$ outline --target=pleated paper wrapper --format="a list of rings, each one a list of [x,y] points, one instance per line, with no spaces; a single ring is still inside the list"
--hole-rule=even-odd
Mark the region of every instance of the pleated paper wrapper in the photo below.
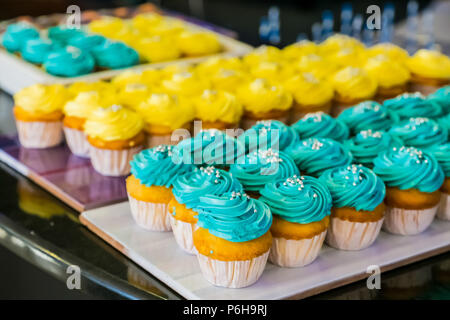
[[[450,194],[442,192],[441,193],[441,197],[439,206],[438,210],[437,215],[438,218],[444,220],[450,220]]]
[[[345,220],[335,217],[331,217],[330,224],[326,238],[326,243],[331,246],[337,249],[351,251],[364,249],[370,246],[376,239],[379,233],[383,223],[383,218],[374,222],[354,222]]]
[[[301,267],[312,263],[317,257],[321,249],[326,236],[327,231],[326,230],[311,238],[298,240],[287,239],[280,237],[273,237],[271,251],[270,249],[269,260],[272,263],[282,267]]]
[[[176,241],[180,248],[189,254],[197,254],[197,251],[194,245],[193,240],[193,234],[196,229],[198,225],[178,220],[169,213],[168,215],[170,220],[170,224]]]
[[[412,210],[408,209],[398,208],[387,206],[386,207],[385,221],[384,222],[383,229],[389,232],[394,234],[407,235],[415,235],[420,233],[427,229],[433,221],[438,209],[439,204],[431,208]]]
[[[20,143],[23,147],[28,148],[35,148],[40,149],[47,148],[59,145],[63,139],[62,121],[53,121],[49,122],[41,121],[24,121],[16,120],[16,124]]]
[[[129,174],[131,169],[129,162],[130,162],[135,154],[139,153],[142,148],[142,146],[119,150],[114,150],[97,148],[91,145],[89,150],[92,165],[96,171],[103,175],[108,176],[123,176]]]
[[[84,132],[80,130],[78,130],[64,126],[63,128],[67,144],[72,153],[80,157],[88,158],[89,156],[90,145],[88,141]]]
[[[154,203],[138,200],[134,198],[128,194],[129,201],[132,215],[137,225],[145,229],[153,231],[171,231],[171,227],[167,203]]]
[[[270,250],[263,254],[250,260],[236,261],[222,261],[210,258],[201,254],[197,254],[197,256],[202,273],[206,280],[216,286],[231,288],[240,288],[252,285],[259,279],[263,272],[269,255]]]

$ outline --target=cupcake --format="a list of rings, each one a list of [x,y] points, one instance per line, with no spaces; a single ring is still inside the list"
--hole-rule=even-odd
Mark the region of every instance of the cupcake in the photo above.
[[[321,43],[318,47],[319,53],[322,55],[329,55],[340,51],[344,49],[356,49],[363,50],[365,47],[360,41],[353,37],[348,36],[343,34],[334,34]]]
[[[133,66],[139,63],[139,56],[137,52],[132,48],[121,42],[105,41],[103,44],[95,47],[91,51],[92,55],[94,58],[97,65],[102,68],[109,69],[117,69],[129,67]]]
[[[49,40],[37,38],[35,39],[31,39],[26,41],[23,45],[20,52],[23,59],[29,62],[39,65],[43,64],[49,54],[54,51],[56,46]]]
[[[239,70],[225,69],[222,68],[213,73],[208,76],[211,82],[212,89],[227,91],[231,93],[235,94],[239,87],[243,85],[247,82],[249,77],[247,73]]]
[[[291,156],[301,172],[311,176],[317,177],[321,175],[323,171],[332,168],[342,166],[348,166],[352,161],[352,154],[340,143],[331,139],[325,138],[310,138],[303,140],[296,146],[286,151]]]
[[[56,43],[60,44],[61,46],[65,46],[69,44],[69,40],[73,39],[79,36],[85,35],[84,31],[80,29],[67,27],[67,26],[60,25],[58,26],[50,27],[47,34],[48,38]]]
[[[168,93],[191,97],[200,95],[204,90],[210,88],[210,84],[205,78],[197,77],[194,73],[190,72],[182,72],[176,73],[170,75],[168,79],[162,80],[161,85],[162,89],[168,92]]]
[[[437,90],[433,93],[429,95],[428,94],[427,100],[430,100],[438,103],[441,107],[443,111],[443,114],[447,114],[450,113],[450,85],[441,88]]]
[[[102,175],[111,176],[120,176],[127,175],[130,171],[130,161],[136,153],[140,151],[145,142],[144,123],[140,116],[136,113],[130,110],[117,105],[113,105],[106,108],[98,108],[91,113],[84,124],[84,131],[87,137],[90,147],[89,151],[93,168]]]
[[[209,76],[223,69],[226,70],[232,70],[237,71],[243,69],[243,64],[239,58],[235,57],[212,57],[203,62],[199,63],[195,68],[195,73],[202,77]]]
[[[25,88],[14,95],[14,103],[15,105],[13,110],[20,142],[23,147],[28,148],[46,148],[55,146],[61,143],[63,138],[62,123],[63,114],[61,110],[67,99],[67,93],[65,89],[62,85],[47,85],[37,84]]]
[[[283,48],[281,53],[282,53],[283,58],[289,61],[294,61],[298,59],[299,57],[310,54],[317,54],[318,50],[318,49],[317,45],[313,42],[308,40],[301,40],[303,41],[296,42]]]
[[[407,60],[407,65],[411,73],[411,80],[410,91],[418,91],[426,95],[433,92],[440,87],[450,84],[450,58],[442,53],[435,51],[423,49],[419,49],[412,57]]]
[[[260,192],[268,182],[269,183],[278,179],[286,179],[293,176],[299,176],[300,174],[292,158],[288,155],[282,152],[275,152],[270,149],[270,150],[254,152],[246,155],[242,163],[232,164],[230,168],[230,173],[241,182],[246,193],[254,198],[260,198]]]
[[[176,144],[183,132],[177,134],[172,137],[173,133],[178,129],[191,130],[191,121],[194,119],[195,111],[189,100],[181,96],[172,95],[163,93],[153,93],[139,105],[137,109],[139,114],[141,114],[145,123],[145,131],[147,134],[147,146],[152,147],[162,144]]]
[[[90,73],[94,70],[95,62],[93,58],[90,54],[79,49],[71,46],[66,47],[49,53],[44,61],[43,66],[46,72],[53,75],[63,77],[73,77],[82,75]]]
[[[360,68],[346,67],[335,73],[330,80],[334,87],[335,92],[332,113],[333,116],[338,116],[342,111],[351,106],[353,106],[363,101],[372,99],[375,95],[377,91],[377,82],[364,70]]]
[[[202,167],[193,170],[178,177],[173,183],[173,187],[172,192],[174,196],[169,203],[169,218],[173,233],[176,240],[181,249],[190,254],[197,254],[193,242],[193,233],[197,227],[197,212],[194,211],[203,195],[220,195],[231,192],[238,192],[243,193],[243,188],[237,179],[233,178],[231,174],[225,171],[210,166],[208,167]]]
[[[399,96],[395,98],[384,101],[383,105],[390,111],[395,114],[401,119],[408,119],[411,117],[419,117],[436,118],[444,114],[441,105],[436,101],[432,99],[426,99],[426,97],[421,94],[417,92],[418,93],[406,93]]]
[[[328,81],[330,76],[339,70],[339,66],[325,57],[321,56],[317,54],[308,54],[300,57],[297,61],[293,62],[293,68],[300,73],[305,73],[305,72],[313,74],[316,78],[322,81]]]
[[[247,129],[251,127],[259,120],[278,120],[284,123],[288,123],[290,109],[293,101],[292,95],[281,86],[276,86],[270,85],[268,81],[264,79],[257,79],[241,87],[237,91],[237,95],[244,107],[244,114],[241,123],[243,129]]]
[[[377,157],[380,152],[393,147],[401,147],[404,143],[399,139],[384,131],[374,131],[370,129],[361,131],[351,138],[343,142],[343,145],[350,151],[353,156],[353,163],[361,164],[369,168],[373,168],[373,160]]]
[[[261,196],[260,200],[268,205],[273,215],[273,222],[270,230],[273,238],[272,245],[269,255],[269,261],[281,267],[301,267],[310,264],[317,258],[326,236],[329,223],[329,218],[332,202],[330,192],[317,178],[295,175],[288,178],[280,178],[268,183],[261,191]]]
[[[140,56],[144,58],[147,62],[154,63],[179,59],[181,56],[181,52],[177,45],[173,44],[177,41],[175,37],[168,37],[155,36],[151,37],[145,37],[139,40],[135,47]]]
[[[151,149],[144,150],[135,155],[130,163],[131,169],[131,174],[126,180],[126,186],[132,214],[135,221],[140,227],[154,231],[170,231],[171,227],[169,219],[168,207],[172,197],[172,186],[176,179],[190,170],[191,166],[183,164],[175,164],[172,158],[172,146],[161,145]]]
[[[292,68],[286,62],[282,61],[276,61],[278,62],[270,61],[264,61],[257,64],[249,67],[248,72],[251,78],[261,78],[265,79],[271,83],[275,85],[282,83],[295,75],[295,70]]]
[[[427,118],[410,118],[409,120],[405,120],[392,126],[392,127],[388,132],[393,136],[401,140],[405,146],[411,146],[422,149],[425,149],[434,145],[438,145],[446,142],[448,137],[448,132],[432,120]]]
[[[386,209],[385,220],[383,228],[391,233],[405,235],[412,235],[420,233],[426,229],[432,222],[435,216],[440,200],[440,194],[439,189],[442,185],[444,181],[444,175],[442,170],[435,157],[426,151],[422,151],[413,147],[404,147],[398,148],[394,147],[380,153],[373,161],[374,165],[373,171],[383,180],[386,186],[386,200],[385,198]]]
[[[408,52],[400,47],[392,43],[386,42],[384,43],[380,43],[370,47],[366,49],[365,54],[368,58],[380,55],[387,56],[390,60],[406,65],[406,62],[409,58]]]
[[[323,172],[319,179],[326,185],[331,194],[333,201],[333,207],[331,211],[331,219],[326,241],[332,247],[342,250],[360,250],[369,247],[376,239],[379,233],[383,223],[385,212],[385,206],[383,202],[386,192],[385,186],[382,180],[371,170],[361,165],[352,165],[332,168]]]
[[[2,37],[2,45],[10,52],[14,53],[20,51],[27,40],[34,39],[39,39],[39,34],[38,30],[28,23],[20,22],[19,23],[9,24],[5,32]]]
[[[272,242],[272,237],[269,230],[272,223],[272,215],[267,205],[257,200],[251,198],[239,192],[233,192],[220,195],[203,195],[196,209],[198,213],[198,228],[194,233],[194,246],[198,252],[197,256],[201,271],[206,280],[216,286],[232,288],[239,288],[249,286],[256,282],[262,274],[266,264]]]
[[[399,121],[398,115],[385,106],[373,101],[366,101],[345,110],[339,115],[338,120],[342,121],[349,129],[351,135],[354,135],[361,131],[370,129],[374,131],[381,130],[386,130]]]
[[[277,62],[282,60],[282,55],[281,50],[276,47],[264,45],[257,48],[244,56],[243,59],[244,64],[248,67],[251,67],[259,64],[262,62]]]
[[[303,73],[287,80],[284,84],[285,88],[293,95],[294,101],[291,111],[291,115],[290,122],[293,123],[297,121],[308,113],[321,111],[325,113],[329,113],[331,109],[331,104],[334,94],[333,88],[328,82],[319,80],[312,73]]]
[[[440,203],[437,214],[437,217],[444,220],[450,220],[450,142],[445,142],[447,143],[432,146],[426,149],[431,153],[432,153],[440,165],[443,170],[445,176],[445,180],[440,189],[441,193],[441,198]]]
[[[116,34],[120,32],[125,26],[125,21],[119,18],[107,16],[105,16],[100,19],[97,19],[88,24],[88,30],[91,32],[100,34],[106,37],[111,38]]]
[[[320,112],[310,113],[307,114],[291,126],[297,133],[301,139],[305,139],[313,137],[322,138],[327,138],[342,142],[349,137],[349,130],[347,126],[341,121],[337,119],[333,118],[329,115],[319,111]]]
[[[202,128],[207,129],[213,128],[221,130],[233,129],[238,127],[243,112],[243,108],[241,104],[233,94],[223,91],[209,90],[205,90],[201,95],[194,100],[196,119],[201,121]]]
[[[218,38],[215,34],[211,32],[197,31],[185,31],[178,36],[176,43],[183,55],[190,57],[195,57],[209,55],[217,53],[222,51],[222,46]]]

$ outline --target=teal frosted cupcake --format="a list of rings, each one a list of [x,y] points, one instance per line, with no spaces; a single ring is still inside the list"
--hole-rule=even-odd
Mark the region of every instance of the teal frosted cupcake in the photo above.
[[[184,251],[191,254],[195,254],[196,252],[193,242],[193,232],[195,231],[197,222],[197,212],[193,211],[200,205],[202,195],[220,195],[233,192],[244,194],[243,188],[239,181],[226,171],[211,166],[197,168],[178,177],[173,184],[172,192],[174,196],[169,203],[169,211],[170,221],[173,233],[178,244]]]
[[[29,62],[36,64],[43,64],[46,59],[48,55],[58,48],[53,42],[47,39],[35,38],[37,39],[31,39],[26,41],[22,47],[20,52],[23,59]]]
[[[168,205],[172,197],[172,185],[179,176],[193,169],[191,165],[181,164],[176,164],[172,158],[172,146],[161,145],[154,148],[144,150],[137,154],[130,163],[131,167],[131,174],[126,181],[126,186],[132,214],[136,222],[139,226],[149,230],[160,231],[170,231],[171,228],[168,211]]]
[[[116,42],[106,41],[101,45],[95,47],[90,51],[94,58],[96,63],[100,67],[110,69],[117,69],[129,67],[135,65],[139,63],[139,56],[137,52],[132,48],[121,42]]]
[[[45,70],[49,73],[56,76],[67,77],[73,77],[82,75],[90,73],[94,70],[95,63],[93,57],[89,53],[81,51],[80,49],[73,47],[69,46],[65,48],[58,50],[47,55],[43,65]]]
[[[338,167],[327,170],[319,177],[320,181],[326,185],[331,194],[333,200],[333,204],[330,225],[326,240],[329,245],[338,249],[345,250],[360,250],[369,247],[376,239],[379,233],[383,223],[385,211],[385,206],[383,202],[386,192],[385,186],[382,180],[371,170],[361,165],[351,165],[347,166]]]
[[[293,160],[288,154],[281,152],[278,153],[270,150],[265,151],[260,151],[251,153],[245,156],[244,162],[242,163],[231,165],[230,170],[234,177],[238,179],[242,184],[246,193],[257,199],[260,195],[259,191],[263,189],[266,184],[278,179],[285,179],[294,175],[300,176],[300,173],[296,165]]]
[[[349,129],[344,123],[339,120],[334,118],[329,115],[322,112],[316,112],[314,113],[309,113],[302,118],[294,124],[292,124],[292,128],[297,132],[301,139],[312,138],[310,137],[323,138],[329,138],[341,142],[345,141],[349,136]]]
[[[70,40],[86,33],[80,29],[76,28],[69,28],[65,26],[59,25],[61,26],[55,26],[48,29],[48,33],[47,35],[49,39],[55,42],[61,44],[59,45],[64,46],[68,45]]]
[[[2,40],[2,45],[10,52],[16,52],[21,50],[26,41],[32,39],[36,39],[40,37],[38,30],[29,24],[27,23],[20,22],[18,23],[10,24],[3,35]]]
[[[435,145],[429,148],[428,151],[433,154],[443,170],[445,177],[444,182],[440,189],[441,193],[441,197],[440,204],[438,209],[437,216],[441,219],[446,220],[450,220],[450,142],[439,145]]]
[[[353,158],[351,153],[340,143],[331,139],[323,138],[308,138],[310,139],[302,140],[300,144],[294,148],[290,149],[288,153],[291,156],[301,172],[311,176],[318,177],[325,170],[336,167],[350,164]]]
[[[412,147],[404,147],[398,148],[394,147],[380,153],[374,160],[374,166],[373,170],[384,182],[386,186],[386,199],[385,197],[386,211],[384,229],[392,233],[404,235],[410,235],[417,234],[425,230],[432,222],[436,213],[440,200],[440,193],[439,189],[442,185],[444,181],[444,174],[441,167],[436,159],[431,153]]]
[[[405,146],[411,146],[424,149],[434,145],[445,143],[447,140],[448,134],[446,130],[439,126],[437,122],[427,118],[411,118],[395,125],[388,131],[392,136],[401,140]]]
[[[271,231],[273,238],[272,247],[269,255],[269,259],[272,263],[284,267],[301,267],[311,263],[316,259],[324,242],[329,222],[329,217],[332,204],[332,199],[327,187],[316,178],[305,176],[299,176],[295,175],[290,177],[277,179],[267,184],[261,192],[261,196],[260,200],[268,205],[273,215],[273,220]]]
[[[441,116],[443,112],[441,105],[437,102],[431,99],[427,99],[423,94],[416,92],[418,93],[407,93],[400,95],[395,98],[384,101],[383,105],[389,110],[394,113],[401,119],[407,119],[411,117],[422,117],[435,118]]]
[[[79,48],[81,50],[89,52],[93,50],[95,48],[103,45],[107,40],[106,38],[100,35],[92,34],[82,34],[75,37],[68,39],[67,43],[72,46]]]
[[[433,93],[428,96],[427,99],[433,101],[437,103],[441,106],[443,113],[446,114],[450,113],[450,86],[445,86],[440,88]]]
[[[368,130],[370,129],[374,131],[385,130],[389,129],[389,128],[400,119],[397,116],[382,105],[374,101],[365,101],[353,107],[346,109],[339,115],[338,119],[348,126],[350,130],[351,136],[363,130]]]

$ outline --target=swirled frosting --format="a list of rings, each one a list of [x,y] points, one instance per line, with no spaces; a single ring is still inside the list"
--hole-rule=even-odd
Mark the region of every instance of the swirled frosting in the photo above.
[[[188,208],[195,208],[198,206],[201,196],[207,194],[216,195],[220,195],[231,192],[239,192],[243,193],[243,188],[240,182],[228,172],[211,166],[196,168],[178,177],[173,183],[173,187],[172,191],[175,198],[179,203],[183,204]]]
[[[281,50],[276,47],[264,45],[257,48],[243,57],[243,62],[248,66],[254,66],[259,64],[262,62],[274,62],[281,61],[282,57]]]
[[[349,127],[351,134],[355,134],[360,131],[370,129],[375,131],[378,130],[386,130],[399,120],[396,114],[389,111],[389,109],[382,105],[374,101],[365,101],[353,107],[344,110],[337,118]]]
[[[300,72],[306,72],[311,73],[317,78],[321,80],[327,80],[331,76],[337,71],[339,67],[335,63],[324,57],[317,54],[306,54],[308,55],[303,55],[293,64],[294,68]]]
[[[392,187],[396,187],[402,190],[411,189],[417,189],[423,192],[434,192],[440,188],[444,180],[444,174],[438,162],[434,156],[426,151],[419,150],[413,147],[404,147],[398,148],[394,147],[380,153],[374,160],[374,165],[373,172],[377,175],[385,182],[386,186]]]
[[[198,56],[212,54],[221,51],[222,46],[218,38],[214,33],[210,32],[197,32],[185,31],[179,35],[177,43],[181,51],[185,54],[192,56]]]
[[[94,138],[98,138],[104,141],[111,141],[124,140],[132,138],[141,132],[144,126],[144,123],[140,115],[126,108],[114,104],[113,106],[105,108],[97,108],[91,113],[84,125],[84,130],[87,136]]]
[[[410,75],[409,71],[401,62],[397,62],[390,59],[384,55],[378,55],[367,60],[363,68],[367,71],[369,75],[377,81],[379,86],[385,88],[389,88],[397,86],[406,84],[410,79]]]
[[[422,117],[435,118],[441,116],[443,112],[441,105],[432,99],[426,99],[422,94],[418,93],[406,93],[398,96],[392,99],[385,100],[383,104],[386,107],[392,112],[398,115],[402,119],[413,117]]]
[[[212,87],[217,90],[224,90],[230,92],[235,93],[240,86],[248,81],[248,77],[247,73],[239,70],[225,69],[220,69],[209,76],[211,81]]]
[[[338,208],[343,207],[349,207],[354,208],[359,211],[373,211],[377,206],[383,202],[386,192],[384,183],[373,171],[361,165],[351,165],[338,167],[327,170],[319,177],[320,181],[326,185],[331,194],[333,201],[333,206]]]
[[[106,16],[99,19],[97,19],[89,23],[88,27],[89,31],[100,34],[106,37],[112,38],[118,33],[125,28],[125,21],[119,18]]]
[[[344,145],[352,154],[354,158],[354,162],[365,166],[371,168],[373,167],[373,159],[382,151],[395,146],[399,147],[403,145],[403,142],[399,139],[395,137],[384,131],[373,131],[369,129],[361,131],[349,140],[344,141]]]
[[[168,37],[155,36],[148,38],[143,38],[138,41],[135,47],[139,54],[143,57],[150,62],[159,62],[172,60],[176,60],[181,56],[181,52],[177,45],[176,47],[173,43],[177,40],[173,37]]]
[[[82,51],[75,47],[69,46],[62,49],[58,50],[48,54],[45,60],[43,65],[46,71],[51,74],[58,76],[68,77],[72,77],[81,75],[89,73],[93,71],[95,64],[94,58],[88,53]]]
[[[39,33],[37,29],[27,23],[20,22],[18,23],[10,24],[7,28],[5,32],[2,37],[2,44],[8,51],[13,52],[20,51],[25,42],[30,39],[35,39],[39,38]]]
[[[82,92],[77,95],[74,99],[67,102],[63,107],[63,111],[66,116],[70,116],[87,119],[93,111],[98,108],[104,106],[100,93],[95,91],[89,91],[87,92]]]
[[[331,214],[332,200],[330,193],[325,185],[316,178],[308,176],[299,176],[295,175],[287,178],[280,178],[268,183],[260,192],[262,196],[258,199],[268,205],[272,213],[287,221],[302,224],[306,224],[323,220],[327,216]]]
[[[182,72],[180,73],[175,73],[168,79],[162,81],[162,87],[170,93],[175,94],[187,96],[192,96],[200,94],[206,89],[210,89],[210,83],[203,78],[197,77],[194,73],[188,72]]]
[[[151,185],[170,187],[174,184],[178,177],[188,172],[192,169],[192,166],[184,164],[176,164],[172,159],[172,146],[164,145],[160,145],[151,149],[146,149],[135,155],[130,163],[131,169],[131,174],[139,180],[143,184],[148,187],[153,186]]]
[[[339,51],[346,48],[353,49],[364,49],[364,45],[360,41],[353,37],[348,36],[343,34],[334,34],[328,38],[319,45],[319,52],[324,55]]]
[[[242,70],[243,66],[242,62],[239,58],[235,57],[212,57],[203,62],[199,63],[195,68],[196,73],[201,76],[208,76],[217,72],[222,69],[227,70]]]
[[[74,38],[69,38],[67,42],[68,44],[78,48],[81,50],[88,51],[88,52],[94,49],[95,47],[103,45],[107,40],[106,38],[100,35],[92,34],[84,34],[73,37]]]
[[[292,106],[293,96],[281,86],[271,85],[268,80],[259,78],[237,89],[237,95],[243,104],[245,110],[256,114],[265,113],[274,110],[287,110]]]
[[[305,106],[316,106],[323,105],[331,101],[334,95],[334,91],[332,86],[326,81],[322,81],[317,78],[311,73],[305,72],[290,78],[284,84],[285,88],[293,95],[295,101],[299,104]]]
[[[139,62],[139,56],[137,52],[132,48],[121,42],[117,42],[105,41],[103,44],[92,48],[91,52],[94,57],[96,62],[98,66],[112,69],[116,69],[123,68],[135,65]]]
[[[60,25],[62,26],[55,26],[48,29],[48,38],[55,42],[59,43],[64,46],[68,44],[69,40],[85,34],[82,30],[74,28],[70,28]]]
[[[341,142],[349,137],[349,130],[347,126],[341,121],[332,117],[324,112],[317,112],[313,113],[310,113],[306,115],[301,119],[290,126],[297,132],[301,139],[312,138],[310,137],[325,138],[329,138]]]
[[[294,175],[301,175],[293,160],[290,156],[282,152],[277,153],[269,149],[269,150],[254,152],[245,156],[243,163],[240,163],[231,165],[230,170],[234,177],[240,181],[246,191],[260,191],[268,183],[277,179],[285,179]]]
[[[424,49],[419,49],[413,56],[407,60],[407,65],[411,73],[428,78],[439,79],[450,79],[450,58],[447,56],[437,51],[430,50]]]
[[[142,83],[129,83],[119,88],[117,96],[119,103],[136,111],[142,102],[149,98],[151,92],[148,86]]]
[[[450,84],[449,86],[445,86],[440,88],[433,93],[429,95],[428,95],[427,99],[430,100],[437,102],[441,107],[443,111],[443,113],[450,113]]]
[[[376,80],[371,77],[366,71],[360,68],[350,67],[346,67],[337,72],[332,76],[331,81],[333,84],[335,90],[341,97],[351,99],[369,99],[375,95],[377,88],[377,84]]]
[[[366,56],[371,57],[373,57],[381,54],[389,57],[391,60],[404,64],[409,57],[408,52],[400,47],[394,44],[385,42],[387,43],[380,43],[366,49]]]
[[[426,150],[433,154],[436,159],[441,166],[446,177],[450,177],[450,142],[446,143],[432,146]]]
[[[202,228],[209,230],[210,233],[220,238],[233,242],[243,242],[252,240],[261,237],[270,229],[272,222],[272,215],[270,210],[267,205],[260,201],[251,198],[246,195],[239,192],[233,192],[220,195],[205,195],[200,197],[200,202],[195,210],[199,213],[197,225]]]
[[[197,118],[204,121],[221,121],[230,124],[234,124],[238,123],[242,115],[243,111],[242,105],[234,95],[225,91],[205,90],[195,101],[195,109]]]
[[[282,54],[285,59],[290,60],[295,60],[299,58],[301,56],[311,54],[316,54],[318,51],[318,47],[314,42],[307,40],[301,40],[303,41],[296,42],[283,48],[282,50]]]
[[[15,105],[23,109],[28,113],[37,115],[42,114],[48,114],[62,109],[68,97],[67,92],[64,86],[58,84],[52,85],[35,84],[21,90],[14,95],[14,99]]]
[[[318,176],[327,169],[337,167],[337,166],[348,165],[352,162],[352,155],[340,142],[325,138],[310,138],[303,140],[295,148],[290,148],[287,152],[294,160],[301,172],[305,172],[309,175]]]
[[[262,121],[258,121],[255,125],[248,129],[241,135],[237,139],[244,144],[247,152],[250,152],[261,149],[285,150],[289,148],[293,147],[299,143],[299,137],[294,129],[277,120],[266,120]]]
[[[24,60],[37,64],[42,64],[46,59],[48,55],[55,49],[55,45],[49,40],[37,38],[38,39],[30,39],[26,41],[22,46],[21,50],[21,54]]]

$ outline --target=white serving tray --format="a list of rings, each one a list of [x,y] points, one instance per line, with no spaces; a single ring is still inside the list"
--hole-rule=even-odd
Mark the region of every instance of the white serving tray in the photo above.
[[[201,274],[196,257],[187,254],[179,249],[171,232],[152,232],[142,229],[135,224],[127,202],[117,204],[83,212],[80,217],[81,222],[104,240],[184,297],[188,299],[282,299],[306,297],[368,277],[367,268],[371,265],[378,265],[383,272],[450,250],[450,222],[437,220],[422,234],[415,236],[397,236],[382,232],[374,244],[365,250],[354,252],[339,251],[327,246],[323,248],[318,258],[311,264],[302,268],[281,268],[268,263],[262,277],[252,286],[239,289],[231,289],[216,287],[207,282]]]

